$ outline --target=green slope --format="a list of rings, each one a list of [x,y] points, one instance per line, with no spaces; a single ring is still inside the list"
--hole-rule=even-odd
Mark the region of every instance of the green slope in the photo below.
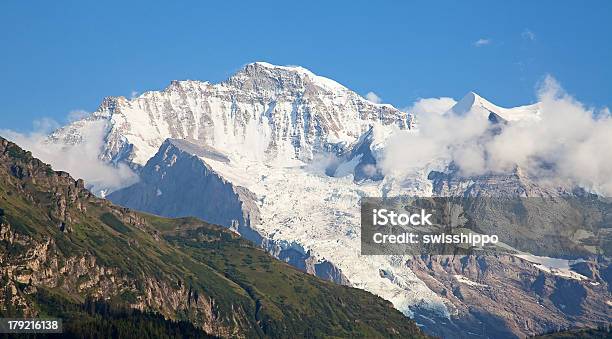
[[[0,266],[4,288],[0,295],[0,316],[27,316],[60,315],[68,305],[82,305],[89,300],[100,300],[116,309],[139,308],[147,314],[153,312],[171,320],[184,320],[212,335],[230,337],[420,337],[422,333],[414,323],[392,307],[390,303],[367,292],[327,282],[301,272],[278,260],[228,230],[192,218],[170,219],[138,213],[97,198],[84,188],[81,181],[75,181],[66,173],[56,172],[15,145],[0,138]],[[88,313],[73,312],[81,318],[112,322],[114,318]]]

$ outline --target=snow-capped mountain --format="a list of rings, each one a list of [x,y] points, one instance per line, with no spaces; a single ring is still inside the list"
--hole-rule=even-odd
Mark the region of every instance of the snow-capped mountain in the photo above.
[[[81,139],[87,126],[96,121],[106,121],[105,145],[101,155],[103,159],[112,162],[126,161],[141,167],[154,155],[166,138],[194,140],[228,153],[239,153],[252,157],[310,158],[318,151],[354,141],[374,123],[407,128],[410,118],[404,113],[390,105],[372,103],[334,81],[317,75],[301,67],[277,66],[262,62],[257,62],[248,65],[225,81],[217,84],[197,81],[173,81],[164,91],[149,91],[131,100],[124,97],[106,97],[98,110],[86,119],[75,122],[50,135],[53,142],[76,143]]]
[[[195,81],[174,81],[165,90],[147,92],[131,100],[121,97],[105,99],[99,109],[90,116],[58,130],[50,136],[49,142],[75,144],[89,137],[88,130],[92,125],[103,126],[104,143],[99,157],[110,163],[127,163],[140,172],[141,182],[113,193],[108,197],[119,204],[169,216],[195,216],[233,228],[279,257],[307,271],[331,280],[367,290],[390,301],[405,314],[414,316],[432,333],[443,335],[489,335],[494,328],[504,328],[495,333],[503,336],[528,335],[551,329],[550,319],[562,317],[564,326],[586,320],[565,315],[560,304],[547,303],[543,322],[532,324],[532,319],[511,313],[517,300],[530,296],[531,315],[540,312],[533,306],[549,297],[533,298],[530,286],[540,273],[545,279],[557,279],[553,273],[542,273],[520,258],[510,257],[489,258],[485,266],[470,257],[455,260],[412,258],[401,256],[362,256],[360,249],[360,198],[406,194],[425,196],[447,192],[462,194],[468,189],[503,186],[515,193],[524,181],[491,176],[485,177],[457,178],[454,173],[434,173],[431,169],[446,170],[450,164],[433,159],[437,166],[417,169],[400,177],[389,175],[380,166],[387,140],[396,133],[414,134],[412,116],[389,105],[372,103],[334,81],[318,76],[303,68],[279,66],[258,62],[246,66],[227,80],[217,84]],[[446,113],[460,116],[481,111],[492,122],[537,121],[540,115],[539,104],[503,109],[470,92]],[[505,298],[503,287],[481,297],[476,296],[484,286],[477,279],[487,279],[512,289],[513,296]],[[401,156],[410,156],[411,145],[401,145]],[[516,278],[521,271],[528,271],[523,280]],[[590,297],[600,293],[588,287]]]
[[[490,102],[473,92],[469,92],[451,108],[451,112],[459,115],[463,115],[472,111],[477,111],[487,115],[493,114],[498,116],[507,121],[531,120],[535,120],[539,119],[540,113],[540,105],[539,103],[511,108],[506,108],[500,107]]]

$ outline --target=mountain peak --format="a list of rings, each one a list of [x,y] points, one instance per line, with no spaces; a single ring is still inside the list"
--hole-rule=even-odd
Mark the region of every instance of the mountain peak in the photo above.
[[[315,74],[305,68],[297,66],[279,66],[264,62],[254,62],[247,65],[223,82],[213,83],[190,80],[173,81],[164,90],[145,92],[131,100],[120,97],[108,97],[94,114],[103,125],[104,143],[100,158],[113,163],[125,162],[134,166],[143,166],[157,151],[167,138],[184,139],[211,146],[227,155],[235,154],[250,157],[256,154],[257,158],[310,159],[318,152],[325,150],[329,144],[353,143],[373,121],[408,129],[405,114],[390,105],[374,104],[333,80]],[[86,121],[77,121],[53,133],[51,140],[71,144],[79,143],[88,133],[87,128],[93,124]]]
[[[261,67],[271,69],[277,69],[289,71],[301,71],[301,72],[305,71],[311,73],[313,73],[311,71],[303,67],[299,66],[286,65],[286,66],[272,64],[264,61],[255,61],[257,62],[248,63],[245,67],[245,68],[250,67]]]
[[[498,106],[494,104],[472,91],[470,91],[448,111],[458,115],[464,115],[471,111],[480,111],[487,116],[494,114],[508,121],[529,120],[539,119],[539,103],[511,108],[506,108]]]
[[[451,109],[455,114],[462,115],[476,108],[483,108],[488,111],[496,113],[498,111],[499,107],[493,104],[482,97],[473,91],[470,91],[459,101],[454,105]]]
[[[267,62],[257,61],[246,65],[237,73],[228,79],[228,82],[234,82],[231,80],[264,76],[271,79],[278,80],[286,80],[287,77],[297,77],[303,80],[308,79],[309,82],[327,90],[334,91],[349,91],[346,87],[333,80],[316,74],[310,70],[301,66],[288,65],[284,66],[272,64]]]

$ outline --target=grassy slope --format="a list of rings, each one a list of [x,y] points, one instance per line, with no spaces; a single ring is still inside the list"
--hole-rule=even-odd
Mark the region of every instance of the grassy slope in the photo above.
[[[4,218],[16,232],[27,235],[40,242],[52,237],[64,257],[87,253],[96,257],[98,264],[119,269],[121,273],[134,278],[151,277],[168,282],[172,285],[187,284],[197,291],[214,299],[219,313],[229,315],[238,307],[242,308],[250,325],[240,328],[245,335],[280,337],[292,336],[391,337],[422,336],[416,325],[393,308],[391,304],[365,291],[336,285],[303,273],[278,260],[227,230],[195,219],[169,219],[137,213],[114,206],[108,202],[94,197],[84,190],[78,192],[79,200],[86,208],[86,212],[78,210],[73,202],[67,208],[72,219],[67,225],[71,232],[62,232],[53,213],[57,205],[56,190],[66,195],[68,188],[53,183],[58,174],[14,145],[9,145],[0,157],[0,208]],[[67,302],[83,303],[87,295],[53,291]],[[133,215],[140,219],[138,227],[121,221],[119,216]],[[2,240],[1,247],[9,258],[11,251],[23,250]],[[15,174],[14,166],[27,170],[27,175],[22,178]],[[113,297],[113,302],[120,304],[130,297],[123,295]],[[176,317],[198,322],[187,315],[177,314]]]

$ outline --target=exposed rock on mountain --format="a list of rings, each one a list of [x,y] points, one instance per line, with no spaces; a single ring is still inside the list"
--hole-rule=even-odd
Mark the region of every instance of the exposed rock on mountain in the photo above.
[[[476,336],[487,337],[523,337],[567,328],[584,327],[595,327],[610,323],[609,306],[599,297],[607,294],[606,287],[610,282],[599,279],[587,282],[545,272],[530,261],[510,255],[489,254],[475,256],[426,256],[409,259],[406,264],[434,290],[438,293],[445,296],[457,307],[458,313],[455,324],[442,328],[429,318],[416,316],[416,320],[432,332],[449,337],[472,337],[465,334],[452,333],[455,326],[466,328]],[[610,263],[605,261],[591,263],[606,270]]]
[[[215,171],[206,163],[206,159],[214,159],[224,162],[230,162],[228,158],[209,147],[198,145],[180,139],[168,139],[160,148],[156,155],[150,159],[140,172],[140,181],[134,185],[108,195],[108,199],[123,206],[160,215],[171,217],[177,217],[196,216],[215,224],[231,227],[240,232],[250,227],[251,219],[255,221],[259,220],[259,212],[254,195],[246,188],[232,184]],[[262,242],[256,238],[252,241]]]
[[[381,169],[378,165],[376,155],[373,149],[375,140],[374,132],[374,128],[370,126],[370,129],[346,149],[341,151],[338,155],[338,159],[327,168],[326,173],[331,176],[335,176],[340,177],[352,174],[356,183],[361,183],[367,180],[378,181],[382,180],[384,176]]]

